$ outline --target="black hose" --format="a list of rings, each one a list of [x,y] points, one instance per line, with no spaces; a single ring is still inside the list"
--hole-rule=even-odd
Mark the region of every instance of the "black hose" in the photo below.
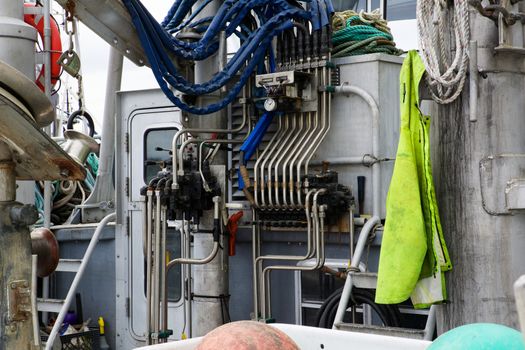
[[[391,327],[400,327],[400,313],[397,305],[391,305],[377,304],[374,302],[375,298],[375,290],[354,288],[349,301],[348,302],[348,307],[353,307],[357,305],[368,304],[377,315],[378,315],[384,326]],[[339,303],[341,299],[343,288],[337,290],[327,298],[319,310],[316,319],[315,323],[317,327],[331,329],[333,325]]]
[[[87,111],[77,110],[70,115],[67,122],[67,129],[69,130],[73,129],[74,120],[77,118],[82,117],[86,118],[88,124],[89,130],[89,137],[93,137],[95,133],[95,127],[94,122],[91,116]]]
[[[298,28],[297,33],[297,56],[298,60],[303,60],[304,62],[305,56],[305,39],[309,34],[305,25],[301,23],[297,22],[293,22],[294,26]]]

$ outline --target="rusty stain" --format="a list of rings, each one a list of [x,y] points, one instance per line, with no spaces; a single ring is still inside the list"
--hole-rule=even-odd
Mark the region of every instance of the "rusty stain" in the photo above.
[[[63,158],[52,158],[52,163],[57,165],[60,173],[67,173],[69,174],[66,179],[71,180],[84,180],[86,174],[84,168],[79,164],[72,160],[68,160]],[[61,179],[65,179],[62,177],[61,175]]]

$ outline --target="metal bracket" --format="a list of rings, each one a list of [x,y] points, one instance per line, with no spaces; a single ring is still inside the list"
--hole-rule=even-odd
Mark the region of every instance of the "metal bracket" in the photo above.
[[[481,197],[483,209],[489,214],[494,216],[511,215],[522,213],[521,209],[525,209],[525,182],[522,169],[525,167],[525,154],[501,154],[488,156],[480,160],[479,164]]]
[[[29,320],[31,316],[31,291],[30,286],[28,281],[24,280],[18,280],[9,282],[7,287],[8,303],[8,315],[7,317],[8,323],[17,322],[23,322]]]
[[[499,45],[495,48],[496,52],[508,52],[523,55],[525,54],[525,40],[523,34],[523,25],[525,22],[524,4],[510,0],[502,0],[500,5],[492,5],[492,7],[497,7],[491,10],[498,12],[498,22]]]

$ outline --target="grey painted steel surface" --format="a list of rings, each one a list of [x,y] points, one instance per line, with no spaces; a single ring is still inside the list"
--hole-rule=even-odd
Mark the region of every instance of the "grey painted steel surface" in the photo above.
[[[83,212],[82,219],[85,222],[97,222],[105,215],[114,211],[115,194],[114,181],[115,127],[117,115],[116,112],[116,102],[115,93],[121,89],[123,65],[123,56],[114,48],[110,49],[107,77],[105,104],[104,108],[103,131],[100,151],[98,176],[96,180],[95,187],[93,191],[84,204],[88,206]]]
[[[330,167],[339,172],[339,183],[352,186],[356,197],[357,176],[367,176],[364,209],[364,214],[371,214],[373,210],[373,191],[372,170],[373,140],[372,119],[369,105],[358,96],[338,94],[333,96],[331,126],[330,133],[313,157],[312,165],[320,165],[322,160],[335,160]],[[379,213],[381,218],[385,218],[385,203],[398,142],[399,132],[399,72],[403,58],[387,55],[374,54],[333,60],[340,68],[340,84],[347,82],[366,91],[379,104],[379,148],[377,156],[380,160],[381,173],[379,184],[380,204]],[[252,302],[253,297],[250,288],[239,288],[253,273],[242,262],[249,255],[238,248],[236,257],[231,258],[230,288],[232,293],[230,308],[233,319],[245,319],[249,311],[248,304]],[[289,272],[272,274],[272,291],[273,315],[280,322],[294,322],[293,283]],[[303,233],[282,232],[283,238],[278,242],[267,242],[262,245],[264,254],[304,254],[306,238]],[[334,241],[327,243],[326,257],[331,258],[348,258],[349,253],[347,244],[339,245]],[[375,261],[378,255],[378,251],[372,250],[370,257],[371,261]],[[275,232],[264,232],[261,237],[275,237]],[[298,244],[291,236],[303,242]],[[239,233],[247,234],[244,228]],[[371,271],[377,271],[374,265]]]
[[[228,243],[227,239],[223,234],[219,246],[221,247],[215,257],[209,264],[192,266],[193,290],[195,296],[193,300],[193,315],[192,319],[193,327],[192,337],[203,336],[220,325],[227,322],[227,318],[224,307],[228,304],[229,284],[229,266]],[[209,234],[200,234],[198,233],[193,235],[194,239],[194,244],[192,257],[199,258],[208,256],[214,246],[213,237]],[[213,165],[211,168],[213,173],[217,178],[221,187],[223,194],[225,193],[227,172],[225,166]],[[202,229],[213,229],[213,211],[206,212],[199,227]]]
[[[144,170],[145,140],[146,132],[160,128],[181,128],[180,120],[181,114],[159,89],[138,91],[122,92],[117,94],[116,160],[115,164],[116,174],[116,182],[117,234],[115,240],[116,274],[116,349],[131,349],[145,344],[146,320],[146,298],[144,286],[144,239],[142,233],[144,216],[142,211],[144,204],[140,194],[140,188],[145,185],[143,174]],[[179,301],[169,302],[169,318],[168,327],[174,331],[174,339],[179,338],[182,332],[184,316],[183,306],[184,302],[182,297]],[[169,283],[180,283],[181,290],[183,281],[169,281]]]
[[[394,56],[379,54],[371,54],[352,57],[334,59],[340,70],[340,84],[347,82],[364,90],[375,100],[379,107],[379,151],[377,155],[378,159],[389,159],[380,161],[381,174],[380,179],[380,217],[385,218],[385,209],[386,195],[389,187],[399,136],[399,74],[402,58]],[[371,214],[373,209],[372,169],[369,165],[369,155],[373,155],[372,144],[372,119],[370,113],[370,107],[359,96],[339,94],[333,97],[331,112],[332,117],[330,133],[312,159],[319,161],[332,158],[363,158],[363,165],[335,163],[330,167],[339,172],[339,182],[352,187],[357,196],[357,176],[366,176],[364,213]]]
[[[86,269],[94,252],[104,228],[105,228],[110,221],[115,219],[116,215],[115,213],[111,213],[102,219],[95,230],[87,248],[82,258],[82,262],[77,273],[75,275],[64,300],[64,304],[61,309],[57,317],[46,344],[46,350],[51,350],[53,347],[54,341],[61,327],[70,306],[76,293],[79,284],[83,278]]]
[[[117,326],[116,319],[116,284],[117,280],[115,272],[115,234],[116,226],[110,225],[103,230],[97,247],[85,271],[83,279],[78,285],[77,292],[81,294],[83,308],[84,320],[91,318],[93,326],[100,316],[104,317],[106,325],[106,338],[112,349],[116,349]],[[55,231],[57,239],[60,243],[60,251],[61,259],[75,260],[82,257],[93,234],[95,227],[89,228],[75,228],[59,229]],[[57,271],[54,275],[52,283],[53,297],[61,301],[65,297],[74,277],[73,273]],[[74,304],[70,309],[75,310]]]
[[[253,297],[250,282],[252,278],[252,266],[246,262],[251,260],[251,231],[243,229],[238,232],[236,255],[230,258],[230,313],[233,321],[248,319],[253,311]],[[293,271],[278,271],[271,274],[272,296],[272,316],[277,322],[286,323],[295,323],[295,300]],[[306,247],[306,238],[303,232],[293,232],[271,231],[262,234],[262,254],[275,254],[298,255],[304,254]],[[349,247],[348,234],[333,232],[325,233],[326,241],[325,248],[327,257],[335,259],[348,259],[349,253]],[[378,232],[377,238],[371,247],[368,262],[370,271],[377,271],[377,265],[379,252],[380,232]]]
[[[525,70],[523,56],[506,53],[493,54],[498,42],[497,29],[492,22],[471,10],[471,40],[478,41],[478,69],[486,75],[486,79],[479,79],[479,95],[476,100],[478,113],[477,123],[469,122],[468,89],[464,91],[460,100],[450,105],[439,107],[439,113],[433,113],[432,137],[434,177],[444,232],[454,268],[446,275],[449,302],[438,309],[438,325],[440,333],[470,322],[494,322],[518,328],[518,321],[512,283],[525,272],[525,216],[522,211],[509,211],[491,212],[486,210],[485,202],[503,196],[498,189],[498,183],[524,177],[523,168],[515,175],[512,170],[518,160],[525,152],[525,139],[522,134],[525,129],[525,101],[522,97],[525,86]],[[492,157],[496,158],[503,154],[512,155],[516,158],[499,167],[483,167],[483,160]],[[491,187],[485,188],[484,183]]]

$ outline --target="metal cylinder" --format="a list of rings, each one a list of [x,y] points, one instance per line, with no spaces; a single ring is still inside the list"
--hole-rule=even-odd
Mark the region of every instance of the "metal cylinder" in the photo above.
[[[221,246],[227,249],[220,249],[217,255],[210,263],[203,265],[197,265],[193,266],[193,283],[194,287],[192,327],[193,332],[192,337],[203,336],[215,328],[223,324],[228,322],[226,308],[228,304],[229,279],[228,278],[228,261],[227,242],[221,242]],[[205,257],[213,250],[214,244],[212,236],[208,234],[194,234],[194,257]]]
[[[213,261],[205,265],[199,265],[192,267],[193,285],[194,296],[192,310],[192,337],[204,335],[213,329],[223,324],[224,302],[223,298],[228,294],[228,254],[227,249],[221,249]],[[195,62],[195,83],[202,83],[210,80],[216,72],[220,70],[225,61],[225,45],[221,45],[221,48],[217,54],[203,61]],[[227,125],[227,117],[224,110],[208,116],[189,116],[188,126],[192,128],[196,127],[203,128],[216,128],[225,129]],[[194,234],[194,247],[193,258],[199,258],[207,256],[212,249],[214,244],[212,235],[206,234]],[[198,18],[213,16],[217,13],[222,1],[214,0],[198,15]],[[216,102],[221,98],[221,90],[201,98],[197,104],[206,105]],[[207,212],[201,220],[201,229],[213,229],[211,218],[214,212]],[[215,158],[215,164],[226,164],[226,159],[224,152],[220,152]],[[193,6],[198,7],[205,1],[200,0]],[[204,139],[209,138],[210,135],[201,134],[200,137]],[[227,242],[221,242],[221,246],[227,247]]]
[[[19,18],[19,19],[23,18],[23,1],[3,0],[1,1],[0,2],[0,17],[6,17]]]
[[[35,28],[27,24],[23,20],[23,0],[0,0],[0,59],[22,72],[31,79],[35,79],[35,47],[37,32]]]
[[[469,90],[465,89],[461,98],[452,104],[440,106],[438,114],[433,117],[432,137],[434,176],[443,229],[454,269],[446,275],[449,302],[438,309],[438,329],[440,333],[464,324],[478,322],[487,322],[503,324],[517,328],[518,320],[513,292],[513,283],[520,275],[525,273],[525,236],[523,232],[525,217],[523,209],[510,210],[517,204],[510,201],[508,183],[525,177],[522,170],[525,166],[525,138],[523,138],[525,101],[522,97],[525,86],[525,69],[522,56],[502,52],[494,55],[494,49],[498,44],[498,30],[491,21],[471,10],[471,39],[478,42],[478,67],[486,79],[479,79],[479,98],[477,102],[477,123],[471,123],[469,116]]]
[[[221,35],[221,40],[220,47],[217,53],[205,60],[199,61],[195,63],[195,69],[194,80],[196,84],[208,82],[214,75],[224,67],[226,59],[226,38]],[[227,118],[225,109],[209,115],[201,116],[189,115],[184,121],[185,126],[192,128],[202,128],[227,129]],[[203,107],[218,102],[221,98],[222,90],[218,90],[210,94],[199,96],[196,101],[196,106]],[[222,2],[218,0],[210,2],[206,7],[196,18],[197,19],[213,16],[217,13]],[[200,138],[205,139],[211,138],[211,134],[201,133],[193,133],[199,135]],[[205,0],[200,0],[194,5],[194,9],[198,8]]]
[[[64,149],[74,160],[83,165],[90,153],[98,153],[100,145],[91,137],[80,132],[73,130],[65,130],[64,135],[67,140],[63,147]]]

